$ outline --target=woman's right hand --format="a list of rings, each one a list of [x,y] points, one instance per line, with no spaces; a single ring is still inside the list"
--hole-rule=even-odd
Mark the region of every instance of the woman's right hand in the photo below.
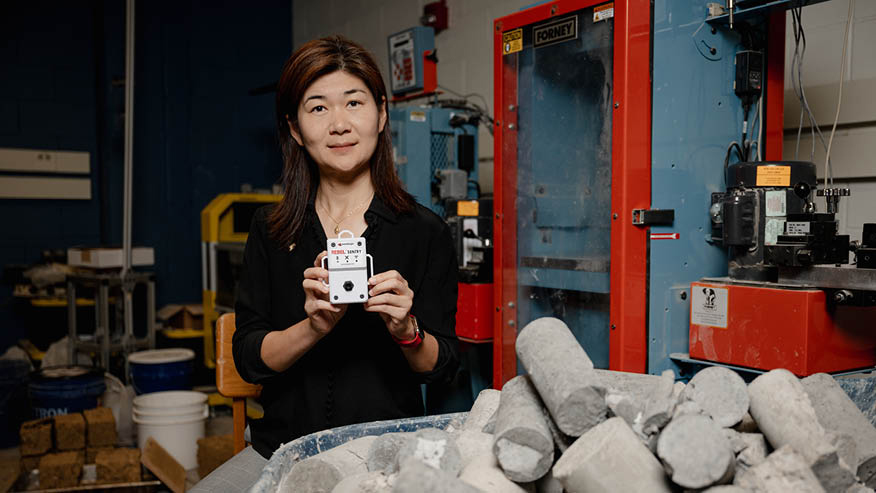
[[[329,302],[329,288],[324,282],[328,283],[328,271],[322,267],[322,258],[326,256],[327,252],[323,251],[315,259],[314,266],[305,270],[302,285],[306,295],[305,304],[305,311],[309,319],[311,329],[323,336],[329,333],[346,312],[347,304],[334,305]]]

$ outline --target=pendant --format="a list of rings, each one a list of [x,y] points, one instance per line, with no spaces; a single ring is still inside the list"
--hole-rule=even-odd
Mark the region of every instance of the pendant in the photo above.
[[[335,226],[334,231],[335,234],[339,234],[340,230],[339,228],[339,224]]]

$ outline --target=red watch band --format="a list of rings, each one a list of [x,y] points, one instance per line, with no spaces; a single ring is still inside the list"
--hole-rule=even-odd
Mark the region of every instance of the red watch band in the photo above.
[[[413,315],[409,315],[414,325],[415,333],[414,338],[407,340],[402,340],[392,336],[395,341],[399,346],[407,348],[413,348],[419,346],[423,340],[421,332],[416,319]]]

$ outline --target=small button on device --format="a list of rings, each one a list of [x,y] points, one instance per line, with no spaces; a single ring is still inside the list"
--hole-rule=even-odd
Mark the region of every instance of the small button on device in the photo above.
[[[353,282],[348,280],[343,285],[343,289],[348,292],[352,291],[354,287],[354,286]]]

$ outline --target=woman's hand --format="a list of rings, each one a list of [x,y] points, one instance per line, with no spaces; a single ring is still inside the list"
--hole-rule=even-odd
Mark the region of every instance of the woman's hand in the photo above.
[[[322,258],[326,256],[327,252],[323,251],[315,259],[314,266],[305,270],[302,285],[306,296],[304,309],[308,317],[311,329],[321,336],[328,334],[343,316],[347,308],[346,304],[334,305],[329,302],[329,287],[323,282],[328,282],[328,271],[322,267]]]
[[[369,286],[372,286],[369,292],[369,298],[364,305],[366,311],[379,313],[391,334],[397,339],[408,340],[414,338],[414,328],[409,316],[412,305],[414,294],[407,282],[397,271],[392,270],[375,275],[369,279]]]

